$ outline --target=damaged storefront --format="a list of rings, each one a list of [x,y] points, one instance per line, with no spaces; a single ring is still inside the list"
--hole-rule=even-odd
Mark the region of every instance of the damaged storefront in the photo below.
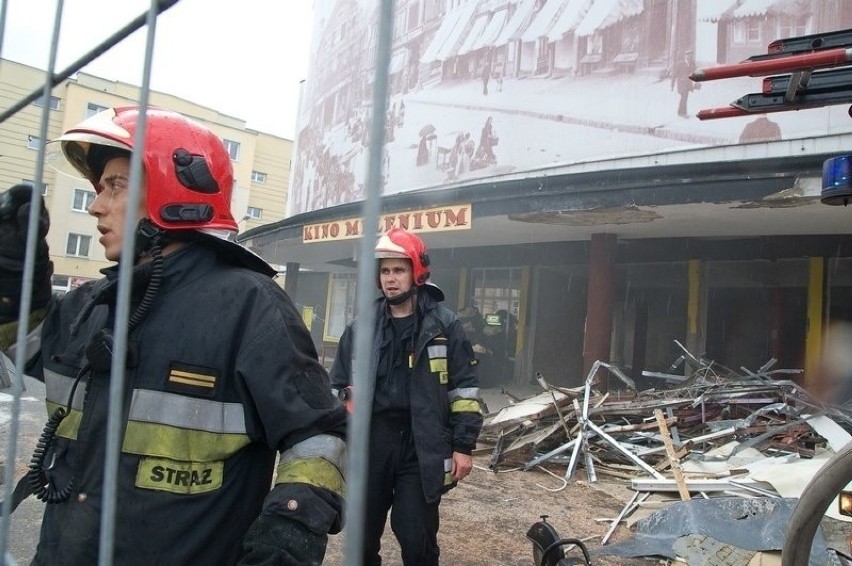
[[[666,371],[678,353],[675,339],[702,358],[733,367],[760,367],[768,358],[803,372],[795,378],[810,384],[820,371],[821,350],[828,336],[852,317],[852,237],[844,233],[849,222],[842,207],[826,207],[819,202],[819,174],[824,155],[798,159],[750,161],[751,178],[737,176],[743,162],[731,166],[714,162],[630,170],[629,175],[607,172],[519,179],[490,185],[487,194],[478,186],[426,195],[402,195],[386,198],[378,233],[396,225],[421,233],[432,256],[433,281],[444,289],[448,304],[460,313],[480,359],[483,387],[499,388],[527,385],[538,371],[560,386],[577,386],[597,359],[617,364],[633,379],[643,382],[643,371]],[[332,211],[316,211],[246,233],[244,242],[263,256],[287,267],[286,285],[303,312],[326,365],[333,361],[337,338],[354,315],[357,238],[364,232],[357,205],[345,205]]]

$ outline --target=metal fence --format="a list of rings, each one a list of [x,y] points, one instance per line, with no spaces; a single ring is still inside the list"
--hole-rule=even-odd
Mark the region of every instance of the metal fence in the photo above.
[[[347,463],[347,483],[345,561],[347,565],[360,565],[366,492],[367,447],[373,379],[369,357],[371,334],[376,314],[371,308],[375,267],[372,250],[374,243],[371,233],[361,238],[359,258],[367,258],[359,264],[357,306],[360,313],[357,332],[354,376],[355,392],[355,411],[350,421],[349,459]],[[119,264],[119,282],[114,333],[116,354],[112,360],[104,483],[104,504],[101,520],[99,564],[113,564],[118,464],[120,450],[121,416],[130,309],[130,277],[132,266],[128,261]],[[0,124],[41,97],[49,101],[51,90],[143,26],[147,33],[138,103],[143,110],[135,135],[134,147],[142,147],[146,132],[144,109],[148,107],[152,62],[158,16],[176,4],[179,0],[152,0],[148,9],[59,73],[55,69],[59,35],[62,28],[63,0],[57,0],[48,66],[43,87],[31,92],[0,114]],[[365,200],[363,206],[364,226],[377,226],[380,207],[381,160],[384,137],[394,6],[394,0],[379,0],[381,3],[372,117]],[[9,441],[5,456],[4,494],[0,530],[0,551],[4,564],[16,564],[8,550],[12,499],[20,431],[21,399],[26,348],[16,348],[10,392],[12,396]],[[41,202],[37,191],[32,191],[23,277],[23,284],[16,343],[24,344],[31,330],[29,326],[38,224]],[[141,153],[137,152],[131,156],[129,202],[139,202],[142,173]],[[132,257],[135,243],[135,207],[127,207],[123,238],[122,257]],[[34,187],[42,187],[46,144],[39,147],[34,176]],[[49,103],[42,106],[40,140],[46,140],[51,109]],[[0,58],[6,24],[7,0],[0,0]]]

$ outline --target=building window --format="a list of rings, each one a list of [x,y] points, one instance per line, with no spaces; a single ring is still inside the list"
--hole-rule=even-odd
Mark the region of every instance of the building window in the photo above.
[[[782,38],[796,37],[810,33],[809,18],[807,15],[778,15],[778,32],[777,37]]]
[[[88,258],[91,240],[91,236],[72,233],[69,233],[66,245],[66,255],[69,256]]]
[[[761,43],[761,32],[760,21],[756,18],[749,18],[747,26],[747,39],[749,43]]]
[[[42,145],[42,139],[37,136],[29,135],[28,138],[27,147],[31,149],[39,149]]]
[[[742,19],[736,20],[731,24],[732,32],[732,42],[735,44],[744,44],[746,41],[746,26]]]
[[[70,281],[70,277],[61,275],[54,275],[52,278],[52,288],[54,293],[62,296],[66,293],[71,290]]]
[[[48,186],[46,183],[42,183],[41,188],[41,194],[42,196],[46,196],[48,192]],[[35,186],[35,182],[33,180],[27,179],[22,179],[22,183],[28,184],[32,186]]]
[[[82,189],[75,189],[72,207],[72,210],[86,213],[96,197],[96,193],[94,191]]]
[[[231,160],[235,161],[239,159],[240,143],[232,140],[231,140],[224,139],[223,142],[229,155]]]
[[[262,212],[263,212],[261,208],[254,207],[248,206],[246,216],[249,218],[257,220],[262,218]]]
[[[265,183],[267,179],[267,174],[262,172],[256,171],[252,171],[251,176],[251,181],[259,183]]]
[[[356,296],[356,273],[331,273],[329,277],[329,282],[327,300],[326,317],[324,332],[324,341],[331,342],[337,342],[348,324],[353,320]]]
[[[59,97],[51,96],[49,98],[49,105],[50,109],[55,110],[59,110],[60,101]],[[45,107],[45,99],[43,95],[37,99],[32,103],[36,106],[41,107]]]
[[[87,118],[99,113],[108,109],[107,107],[96,104],[92,102],[88,103],[85,111],[85,115]]]

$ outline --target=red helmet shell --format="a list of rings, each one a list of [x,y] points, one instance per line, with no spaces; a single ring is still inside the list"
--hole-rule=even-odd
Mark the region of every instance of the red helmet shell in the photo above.
[[[156,225],[165,230],[223,230],[236,232],[238,227],[230,209],[233,186],[233,171],[230,157],[220,138],[207,128],[175,112],[148,107],[142,162],[147,180],[146,202],[149,219]],[[118,107],[97,114],[68,130],[59,140],[65,157],[76,170],[93,184],[97,192],[103,190],[85,159],[93,146],[98,145],[134,150],[135,134],[140,112],[139,107]]]
[[[414,282],[416,286],[424,285],[430,276],[430,262],[424,242],[415,234],[399,227],[393,227],[380,237],[375,248],[375,255],[376,259],[389,258],[398,258],[409,259],[412,264]]]

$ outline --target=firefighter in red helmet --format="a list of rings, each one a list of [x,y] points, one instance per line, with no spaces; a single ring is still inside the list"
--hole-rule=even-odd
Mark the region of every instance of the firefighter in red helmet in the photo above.
[[[321,564],[328,534],[341,530],[346,410],[330,391],[328,377],[319,362],[309,334],[288,295],[271,279],[274,272],[266,262],[227,238],[238,230],[230,209],[233,174],[229,155],[218,137],[207,128],[169,110],[128,108],[107,109],[67,131],[55,143],[58,169],[66,165],[91,183],[97,194],[88,211],[96,218],[99,240],[109,261],[133,263],[121,446],[118,468],[113,560],[120,564]],[[93,564],[99,562],[99,535],[119,265],[104,270],[105,278],[79,286],[60,298],[50,296],[50,260],[44,238],[50,222],[43,212],[40,226],[31,328],[39,350],[31,362],[32,374],[44,380],[50,420],[25,480],[28,492],[47,502],[34,564]],[[15,186],[0,197],[0,322],[12,328],[17,321],[30,186]],[[140,202],[129,201],[130,155],[141,152],[142,170]],[[128,258],[122,250],[126,210],[131,209],[136,222],[136,247]],[[143,118],[147,121],[144,147],[134,147],[135,133]],[[275,483],[270,492],[277,452],[280,456]]]
[[[366,525],[363,562],[367,566],[381,565],[380,543],[389,510],[392,529],[401,547],[403,563],[407,566],[433,566],[439,563],[438,535],[440,496],[469,474],[472,468],[472,454],[482,423],[475,354],[456,314],[441,304],[443,293],[428,281],[431,265],[424,243],[417,235],[400,228],[393,228],[380,237],[374,251],[379,264],[377,282],[382,294],[377,303],[377,314],[373,345],[375,374],[368,467]],[[331,374],[332,386],[336,392],[346,391],[352,384],[353,323],[343,332]]]

